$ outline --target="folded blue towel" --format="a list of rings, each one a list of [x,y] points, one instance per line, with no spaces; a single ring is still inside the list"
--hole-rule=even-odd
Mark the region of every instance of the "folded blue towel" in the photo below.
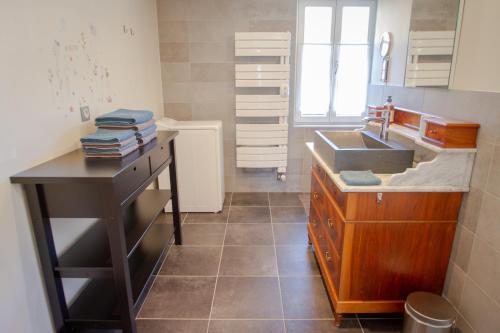
[[[371,169],[367,171],[340,171],[340,176],[343,181],[348,185],[361,186],[366,186],[381,185],[381,179],[372,173]]]
[[[155,124],[147,128],[137,132],[135,132],[136,137],[139,138],[145,137],[152,134],[156,131],[157,127]]]
[[[95,119],[95,126],[106,125],[128,125],[126,124],[132,125],[145,123],[153,118],[153,112],[149,111],[141,110],[137,110],[119,109],[112,112],[107,113],[100,116]]]
[[[85,136],[80,139],[81,143],[118,143],[126,140],[133,137],[135,132],[132,130],[114,130],[102,129],[98,129],[95,133]]]
[[[128,151],[130,149],[135,146],[137,149],[138,145],[138,144],[136,140],[135,140],[130,143],[122,147],[101,148],[88,147],[84,148],[84,152],[86,153],[95,154],[105,154],[120,153],[124,151]]]

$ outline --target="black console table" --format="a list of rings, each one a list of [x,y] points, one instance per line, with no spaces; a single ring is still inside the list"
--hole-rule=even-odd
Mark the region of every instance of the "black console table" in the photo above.
[[[122,159],[85,159],[81,148],[11,177],[11,182],[22,184],[25,191],[54,324],[57,332],[71,332],[81,329],[120,329],[126,333],[136,333],[135,317],[152,283],[152,276],[160,267],[173,234],[176,244],[181,244],[181,229],[178,204],[174,144],[175,132],[160,132],[157,139]],[[75,219],[80,218],[94,218],[98,220],[61,254],[56,254],[51,222],[55,218]],[[67,304],[63,289],[62,278],[88,278],[87,282],[71,304]],[[157,180],[158,175],[169,166],[171,190],[159,190]],[[172,215],[167,215],[163,209],[170,199],[172,203]],[[153,183],[155,189],[149,189]]]

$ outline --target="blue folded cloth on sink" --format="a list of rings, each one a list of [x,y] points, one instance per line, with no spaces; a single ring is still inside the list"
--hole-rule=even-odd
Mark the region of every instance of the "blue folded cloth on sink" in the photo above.
[[[141,124],[150,121],[153,117],[153,112],[144,110],[119,109],[112,112],[107,113],[100,116],[95,119],[95,126],[110,125],[130,125]]]
[[[374,174],[370,169],[366,171],[340,171],[340,176],[343,181],[348,185],[359,186],[373,186],[381,184],[381,179]]]
[[[119,143],[127,140],[135,135],[135,131],[131,130],[114,130],[102,129],[98,128],[96,132],[92,134],[87,135],[81,138],[80,140],[82,144],[91,143],[97,143],[106,144]]]

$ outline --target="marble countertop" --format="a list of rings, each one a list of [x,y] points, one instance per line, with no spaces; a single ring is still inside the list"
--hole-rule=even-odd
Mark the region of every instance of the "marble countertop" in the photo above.
[[[381,185],[371,186],[356,186],[348,185],[341,179],[340,174],[334,172],[322,158],[314,148],[314,142],[306,142],[306,145],[312,154],[313,158],[317,161],[342,192],[469,192],[470,172],[472,168],[471,165],[467,174],[457,176],[465,179],[453,182],[438,184],[431,181],[434,175],[427,170],[432,170],[432,163],[438,164],[433,161],[424,163],[426,171],[419,177],[426,177],[426,181],[418,182],[419,173],[415,171],[419,167],[407,169],[404,173],[394,174],[376,174],[382,181]],[[470,164],[474,160],[465,156],[473,156],[477,150],[475,149],[444,149],[430,144],[421,140],[417,131],[409,129],[398,125],[392,124],[389,130],[412,140],[417,144],[433,151],[442,156],[457,155],[464,155],[465,161]],[[407,173],[409,180],[405,185],[404,178]],[[398,182],[403,184],[394,184],[394,178],[398,178]],[[438,165],[436,169],[442,169],[444,165]]]

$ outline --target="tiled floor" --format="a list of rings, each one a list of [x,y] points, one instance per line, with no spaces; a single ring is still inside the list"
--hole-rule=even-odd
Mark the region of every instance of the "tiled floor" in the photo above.
[[[332,323],[333,316],[328,298],[312,251],[307,242],[306,224],[308,199],[306,195],[294,193],[227,193],[224,210],[218,214],[190,213],[184,218],[182,246],[172,246],[139,313],[137,322],[140,333],[292,333],[379,332],[400,332],[401,319],[392,317],[380,319],[364,315],[354,315],[345,320],[341,328],[336,328]]]

